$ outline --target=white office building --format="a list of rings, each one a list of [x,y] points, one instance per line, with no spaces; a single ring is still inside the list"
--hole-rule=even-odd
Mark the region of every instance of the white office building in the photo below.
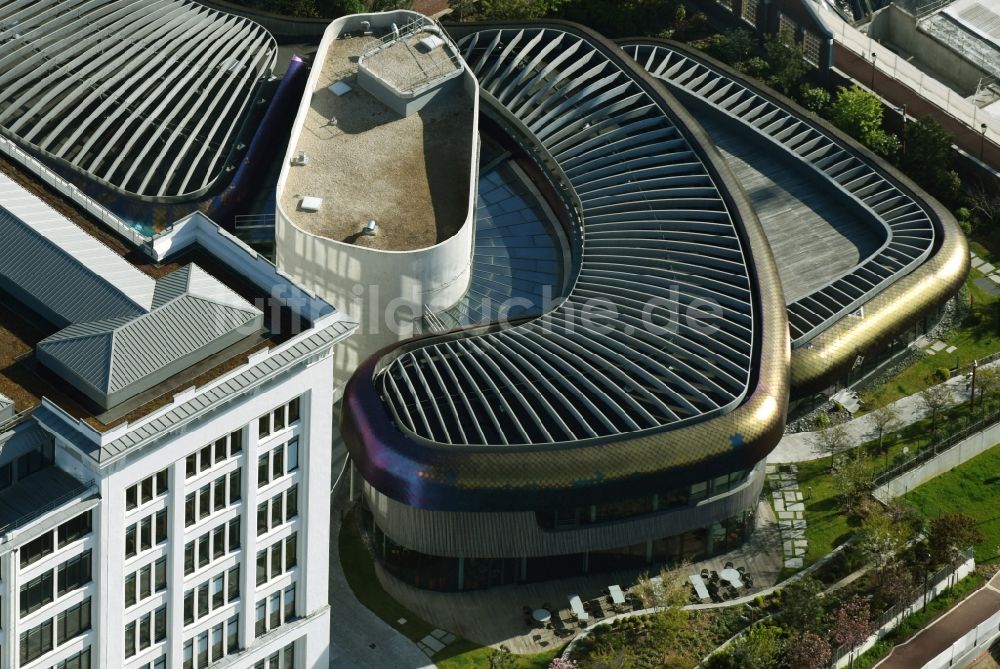
[[[330,625],[328,591],[331,406],[334,401],[333,348],[356,329],[328,304],[301,290],[261,258],[196,214],[157,247],[170,253],[154,262],[82,221],[69,220],[4,175],[0,174],[0,394],[0,666],[27,669],[110,667],[153,669],[219,667],[302,669],[328,665]]]

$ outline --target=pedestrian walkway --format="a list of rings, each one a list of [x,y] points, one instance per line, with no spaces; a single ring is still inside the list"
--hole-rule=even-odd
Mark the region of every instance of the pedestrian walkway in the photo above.
[[[829,453],[817,451],[815,444],[817,443],[816,432],[800,432],[785,435],[767,459],[769,463],[783,463],[809,461],[827,456]],[[897,412],[898,418],[896,431],[925,417],[926,411],[919,394],[914,394],[900,399],[892,403]],[[870,414],[845,422],[844,428],[851,443],[857,445],[875,437],[875,430]],[[952,390],[950,407],[969,400],[968,378],[964,375],[957,375],[942,384]],[[980,367],[991,368],[1000,365],[1000,360]]]
[[[334,492],[331,511],[329,597],[331,604],[331,640],[330,669],[436,669],[434,665],[416,644],[384,622],[357,599],[347,582],[341,566],[338,541],[341,524],[340,513],[347,505],[346,486],[341,485]],[[334,458],[339,461],[338,457],[343,449],[342,442],[337,438],[334,445]],[[335,467],[336,473],[341,467]]]
[[[1000,572],[997,572],[987,584],[961,602],[921,631],[907,642],[895,647],[889,655],[875,666],[879,669],[910,669],[921,667],[947,649],[969,631],[998,611],[1000,611]]]
[[[783,547],[783,563],[786,568],[801,569],[808,546],[806,535],[807,524],[802,493],[798,486],[796,465],[789,464],[780,466],[766,465],[766,475],[768,484],[772,491],[772,500],[777,519]]]

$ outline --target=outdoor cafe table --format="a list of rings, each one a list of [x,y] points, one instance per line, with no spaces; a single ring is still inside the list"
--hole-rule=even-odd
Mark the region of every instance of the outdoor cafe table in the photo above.
[[[722,570],[719,574],[721,578],[725,580],[738,589],[743,587],[744,585],[737,570],[733,568],[728,568]]]
[[[551,619],[551,612],[545,609],[540,608],[534,610],[532,614],[533,619],[538,622],[543,624],[548,623]]]
[[[698,598],[704,600],[710,597],[708,590],[701,576],[697,574],[693,574],[689,576],[689,580],[693,585]]]

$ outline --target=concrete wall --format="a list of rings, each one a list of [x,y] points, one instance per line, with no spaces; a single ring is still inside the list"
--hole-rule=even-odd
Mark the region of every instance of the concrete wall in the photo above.
[[[914,17],[893,4],[875,13],[869,26],[868,33],[872,38],[913,56],[920,68],[929,72],[937,79],[956,89],[965,97],[974,93],[980,79],[988,75],[957,52],[918,29]]]
[[[895,478],[875,490],[872,495],[884,502],[903,495],[926,482],[964,463],[1000,443],[1000,424],[996,424],[971,436],[918,467]]]
[[[300,230],[282,209],[280,203],[290,166],[321,70],[316,66],[311,73],[295,121],[277,186],[276,235],[275,250],[278,267],[307,289],[328,300],[361,326],[358,335],[337,348],[338,381],[344,379],[366,358],[383,347],[411,336],[425,305],[436,311],[454,305],[465,293],[470,279],[477,178],[477,169],[455,178],[468,179],[468,207],[464,223],[454,236],[431,247],[412,251],[384,251],[347,244]],[[393,23],[403,25],[421,16],[413,12],[392,12],[344,17],[331,23],[318,48],[314,62],[323,63],[332,42],[342,33],[360,31],[362,20],[370,20],[373,27],[387,27]],[[478,83],[470,71],[465,69],[457,83],[472,102],[473,128],[471,165],[478,166]]]

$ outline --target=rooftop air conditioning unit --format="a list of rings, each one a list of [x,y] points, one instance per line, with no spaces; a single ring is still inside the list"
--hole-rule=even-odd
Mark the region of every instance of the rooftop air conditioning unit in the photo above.
[[[303,211],[312,212],[319,211],[322,205],[323,199],[319,197],[311,196],[304,196],[300,202],[300,207]]]

